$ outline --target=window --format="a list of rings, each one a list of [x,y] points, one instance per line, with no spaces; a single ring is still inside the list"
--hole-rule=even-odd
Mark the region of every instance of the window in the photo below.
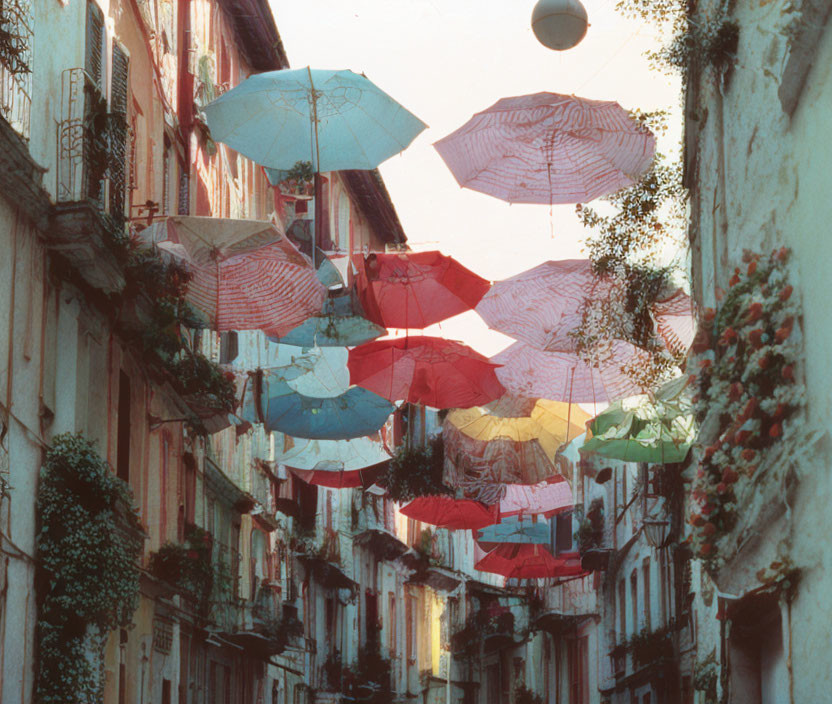
[[[569,704],[588,704],[589,700],[588,667],[588,637],[567,640],[567,655],[569,674]]]
[[[572,551],[573,543],[573,530],[572,521],[573,515],[572,511],[565,511],[558,514],[556,518],[556,528],[555,526],[556,537],[555,550],[556,554]]]
[[[117,413],[117,476],[126,482],[130,482],[130,435],[131,425],[130,418],[131,392],[130,379],[124,371],[120,371],[119,376],[118,406]]]
[[[397,646],[397,634],[396,599],[393,593],[388,593],[388,600],[387,628],[388,638],[388,649],[391,657],[396,654]]]
[[[644,605],[643,609],[644,627],[649,633],[652,629],[651,624],[651,601],[650,568],[650,560],[647,556],[643,561],[642,565],[643,587],[643,599]]]
[[[417,601],[415,597],[411,595],[407,595],[405,604],[406,610],[405,616],[407,633],[406,652],[408,663],[415,662],[417,649]]]
[[[85,60],[84,69],[94,85],[100,92],[102,85],[104,37],[104,17],[102,11],[94,1],[88,1],[87,6],[86,31]]]
[[[627,638],[626,619],[626,583],[624,579],[620,579],[618,586],[619,620],[619,642],[623,642]]]
[[[660,586],[660,620],[662,625],[666,624],[668,619],[667,612],[668,607],[667,600],[668,585],[667,580],[666,559],[663,551],[659,551],[658,556],[659,588]]]
[[[129,62],[128,56],[117,43],[113,41],[108,124],[109,158],[108,165],[109,189],[109,212],[119,224],[124,221],[127,181],[128,133],[127,127]]]
[[[236,331],[220,332],[220,355],[219,364],[228,364],[237,358],[239,352],[238,347],[238,335]]]
[[[630,578],[631,588],[631,597],[632,633],[635,634],[639,632],[639,603],[638,580],[638,575],[637,570],[634,569],[631,574]]]

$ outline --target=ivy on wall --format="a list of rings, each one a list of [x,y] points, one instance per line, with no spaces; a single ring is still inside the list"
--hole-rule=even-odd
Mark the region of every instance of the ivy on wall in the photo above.
[[[133,505],[129,487],[115,475],[106,461],[99,456],[94,445],[78,433],[57,436],[46,456],[37,497],[38,534],[36,540],[38,563],[37,585],[38,593],[38,650],[37,701],[42,704],[101,701],[103,681],[100,666],[107,637],[112,630],[128,626],[138,603],[139,573],[137,562],[142,550],[144,535]]]

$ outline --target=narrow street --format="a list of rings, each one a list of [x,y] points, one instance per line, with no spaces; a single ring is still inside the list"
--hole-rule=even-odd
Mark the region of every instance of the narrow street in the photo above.
[[[488,0],[306,0],[1,0],[0,5],[0,504],[0,703],[73,704],[789,704],[831,701],[832,550],[827,545],[832,478],[826,417],[832,409],[826,291],[832,256],[824,226],[831,218],[832,4],[826,1],[541,0],[509,4]]]

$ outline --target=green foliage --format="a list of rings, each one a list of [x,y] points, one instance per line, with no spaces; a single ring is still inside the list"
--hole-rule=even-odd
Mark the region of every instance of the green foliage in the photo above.
[[[312,180],[314,176],[313,166],[310,161],[297,161],[287,173],[287,179],[302,182],[307,182]]]
[[[99,701],[103,683],[98,669],[89,656],[101,658],[107,634],[116,628],[128,626],[138,603],[139,575],[137,564],[143,545],[143,533],[134,509],[129,487],[115,476],[106,461],[99,456],[93,444],[78,435],[64,434],[55,438],[43,467],[37,499],[39,530],[37,535],[38,569],[38,653],[37,698],[42,704]]]
[[[395,696],[391,685],[392,675],[392,668],[390,660],[381,655],[380,649],[378,627],[369,629],[366,645],[359,651],[357,663],[349,668],[344,668],[342,675],[343,692],[349,700],[365,702],[367,704],[388,704],[394,700]]]
[[[671,635],[675,628],[673,623],[652,631],[642,631],[631,638],[628,643],[628,647],[632,652],[636,667],[641,667],[663,659],[673,657],[673,648]]]
[[[149,568],[153,575],[169,583],[184,595],[197,603],[199,612],[208,613],[214,584],[215,570],[212,561],[212,539],[210,534],[192,525],[187,532],[185,545],[166,543],[156,552],[151,554]]]
[[[400,447],[390,462],[387,474],[387,493],[394,501],[409,501],[420,496],[446,494],[451,494],[453,490],[442,481],[444,466],[444,442],[441,435],[431,439],[429,445],[422,447],[411,447],[406,444]]]
[[[515,688],[515,696],[514,700],[515,704],[545,704],[542,696],[537,694],[531,689],[522,684]]]

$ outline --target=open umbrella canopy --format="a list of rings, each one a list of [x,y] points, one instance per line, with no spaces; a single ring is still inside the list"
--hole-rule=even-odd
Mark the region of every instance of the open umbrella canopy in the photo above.
[[[443,426],[446,459],[444,477],[446,484],[462,490],[465,496],[490,504],[498,502],[504,497],[506,484],[532,484],[549,479],[558,473],[555,456],[559,447],[570,438],[584,433],[584,423],[590,416],[577,406],[544,400],[538,400],[522,417],[499,416],[492,410],[482,408],[456,409],[449,412]]]
[[[680,377],[660,387],[653,398],[642,395],[614,403],[594,419],[590,426],[590,436],[579,450],[585,454],[595,453],[605,457],[629,462],[672,463],[683,461],[696,437],[696,428],[690,399],[685,393],[688,377]]]
[[[376,168],[381,162],[406,148],[426,125],[362,75],[348,70],[327,70],[305,68],[266,72],[253,75],[204,107],[213,139],[224,143],[258,163],[275,169],[289,169],[299,161],[310,161],[315,172],[355,169],[369,170]]]
[[[404,515],[415,520],[449,530],[464,529],[478,529],[494,523],[498,520],[496,507],[488,507],[481,503],[465,499],[457,499],[442,495],[421,496],[401,507],[400,512]]]
[[[514,203],[583,203],[631,185],[650,167],[655,149],[655,138],[649,130],[630,116],[618,103],[550,93],[503,98],[487,109],[475,115],[464,125],[434,145],[460,185]]]
[[[495,375],[496,365],[470,348],[458,342],[426,336],[415,336],[371,342],[351,350],[348,363],[352,382],[370,390],[390,400],[403,400],[436,408],[470,407],[487,403],[501,396],[505,391]]]
[[[551,541],[551,526],[547,520],[516,516],[503,519],[498,523],[487,526],[477,531],[477,540],[482,548],[489,550],[501,543],[532,544],[545,545]]]
[[[366,319],[357,301],[350,293],[329,298],[325,301],[320,315],[309,318],[300,325],[276,340],[284,344],[301,346],[344,347],[357,346],[386,334],[386,329]]]
[[[346,473],[378,466],[390,460],[390,454],[377,437],[364,437],[347,440],[320,440],[297,438],[285,434],[276,436],[277,462],[293,470],[297,469],[324,472]]]
[[[359,387],[352,387],[340,395],[328,398],[308,396],[293,390],[289,383],[279,378],[272,378],[265,372],[255,375],[251,391],[244,400],[242,416],[245,420],[262,423],[267,431],[279,431],[295,437],[324,440],[350,439],[368,435],[380,429],[395,408],[392,404],[374,393]]]
[[[558,475],[547,480],[534,485],[520,484],[509,484],[505,486],[505,492],[499,503],[500,518],[518,515],[542,515],[549,517],[564,509],[573,506],[573,495],[569,482],[564,480]]]
[[[436,251],[427,252],[373,253],[352,257],[358,271],[355,283],[360,298],[369,319],[385,327],[421,329],[473,308],[490,288],[490,283],[451,258]]]
[[[547,352],[520,342],[515,343],[493,357],[491,361],[500,365],[496,371],[498,379],[510,393],[521,396],[543,398],[573,403],[592,403],[611,402],[643,391],[622,369],[627,363],[635,363],[647,353],[631,344],[623,341],[613,341],[612,354],[597,368],[591,366],[581,359],[577,352]]]
[[[545,262],[529,270],[504,280],[496,282],[475,308],[489,327],[538,349],[553,352],[570,352],[575,350],[575,342],[571,334],[581,327],[583,311],[587,301],[606,298],[622,285],[612,277],[595,275],[592,270],[592,264],[588,258]],[[667,298],[654,302],[651,311],[659,338],[670,349],[676,352],[684,352],[692,341],[693,327],[689,296],[677,288]]]
[[[331,488],[352,488],[367,487],[371,485],[383,475],[386,470],[387,462],[364,469],[348,471],[302,470],[292,468],[292,472],[301,479],[310,484]]]
[[[512,579],[555,578],[577,576],[583,574],[578,554],[562,554],[556,557],[545,546],[525,543],[502,543],[475,564],[477,570],[500,575]]]
[[[283,334],[320,311],[326,296],[326,289],[320,282],[309,262],[273,224],[266,222],[183,216],[172,216],[154,223],[140,232],[142,240],[152,244],[185,264],[192,277],[188,287],[187,299],[209,326],[219,331],[236,330],[261,330],[269,334]]]

